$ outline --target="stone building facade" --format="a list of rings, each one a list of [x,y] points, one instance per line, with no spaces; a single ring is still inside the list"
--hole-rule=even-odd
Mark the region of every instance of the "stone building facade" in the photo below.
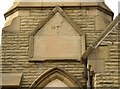
[[[87,89],[87,87],[93,88],[119,88],[119,48],[118,48],[120,44],[119,39],[119,22],[120,18],[119,14],[113,21],[113,12],[108,8],[104,2],[23,2],[21,1],[14,4],[5,14],[6,21],[5,26],[2,31],[2,88],[5,89],[30,89],[34,89],[48,87],[70,87],[68,88],[74,87],[82,89]]]

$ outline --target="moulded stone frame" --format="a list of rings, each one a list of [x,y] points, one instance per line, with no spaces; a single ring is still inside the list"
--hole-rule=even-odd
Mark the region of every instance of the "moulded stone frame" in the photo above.
[[[33,58],[34,42],[34,37],[35,35],[47,22],[58,12],[68,21],[79,34],[80,35],[82,40],[81,39],[81,43],[82,47],[81,46],[82,50],[81,48],[82,54],[85,52],[85,33],[82,31],[81,30],[77,25],[78,24],[74,24],[76,23],[72,21],[69,17],[70,16],[66,16],[68,15],[62,10],[63,9],[58,6],[56,6],[51,12],[46,19],[42,21],[40,25],[38,25],[36,29],[29,35],[29,57],[34,59],[30,59],[29,61],[44,61],[48,59],[43,59],[39,60]]]

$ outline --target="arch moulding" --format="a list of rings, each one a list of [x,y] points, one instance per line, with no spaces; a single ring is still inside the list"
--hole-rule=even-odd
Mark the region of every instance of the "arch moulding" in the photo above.
[[[76,78],[66,71],[60,68],[56,67],[54,68],[53,68],[49,70],[48,70],[41,75],[30,85],[29,89],[37,89],[39,86],[39,88],[43,88],[49,83],[56,79],[58,79],[64,83],[70,88],[73,88],[74,87],[78,89],[83,89],[81,84],[80,84]]]

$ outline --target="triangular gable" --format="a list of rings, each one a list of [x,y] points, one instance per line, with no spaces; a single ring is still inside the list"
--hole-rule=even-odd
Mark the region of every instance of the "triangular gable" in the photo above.
[[[84,34],[77,25],[78,24],[74,24],[76,23],[72,21],[62,9],[58,6],[56,6],[45,20],[42,21],[41,24],[40,23],[36,29],[35,29],[31,35],[34,36],[46,23],[58,12],[68,21],[79,34],[80,35],[84,35]]]
[[[116,23],[117,25],[120,21],[120,14],[118,14],[118,16],[110,23],[100,35],[89,47],[84,53],[81,57],[83,63],[84,62],[85,62],[87,58],[92,52],[93,51],[96,49],[105,38],[106,37],[108,36],[111,31],[112,31],[114,26],[116,26]]]

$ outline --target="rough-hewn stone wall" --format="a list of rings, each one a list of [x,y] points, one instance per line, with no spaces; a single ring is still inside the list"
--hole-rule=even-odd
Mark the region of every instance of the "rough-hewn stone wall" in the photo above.
[[[30,12],[31,13],[27,16],[20,16],[20,31],[16,33],[7,31],[3,31],[2,38],[2,69],[3,67],[2,72],[5,73],[23,73],[23,79],[22,77],[21,87],[29,87],[32,82],[42,73],[50,68],[55,67],[57,67],[56,66],[64,69],[72,74],[82,82],[83,79],[82,78],[83,66],[81,62],[56,62],[29,62],[29,38],[28,34],[34,31],[38,24],[40,24],[42,20],[46,18],[53,8],[31,8],[25,10]],[[100,17],[106,13],[102,13],[102,15],[98,9],[97,13],[96,10],[93,9],[89,10],[84,8],[74,7],[75,8],[70,8],[64,7],[63,9],[66,14],[76,23],[77,23],[81,30],[83,30],[86,34],[86,48],[95,40],[106,26],[111,20],[110,16],[105,16],[108,17],[105,21],[107,21],[106,25],[103,26],[103,28],[96,28],[98,22],[102,24],[102,21],[97,17],[101,16]],[[101,73],[96,73],[96,85],[99,86],[110,86],[112,85],[117,86],[117,82],[118,77],[115,75],[118,75],[118,57],[117,50],[118,52],[117,45],[114,40],[117,34],[117,32],[113,32],[115,33],[109,35],[107,40],[111,42],[114,42],[109,45],[110,49],[110,60],[109,58],[106,62],[105,60],[105,73],[99,74]]]
[[[108,45],[109,51],[109,56],[107,60],[105,60],[104,67],[105,68],[103,73],[96,73],[96,79],[95,77],[96,85],[95,83],[96,87],[100,87],[111,88],[109,87],[114,88],[118,88],[119,84],[119,72],[118,74],[119,70],[119,63],[118,65],[119,61],[119,49],[118,47],[120,43],[118,41],[119,37],[118,39],[118,29],[114,28],[113,27],[113,31],[106,37],[102,43],[104,45]]]
[[[5,32],[3,30],[2,39],[2,60],[3,64],[2,69],[3,67],[2,72],[5,73],[23,73],[23,79],[22,77],[21,87],[29,87],[34,80],[44,72],[49,69],[55,67],[59,67],[64,69],[72,74],[79,79],[80,79],[80,82],[83,82],[82,74],[83,70],[83,64],[82,66],[81,62],[61,62],[29,62],[29,38],[28,34],[32,32],[43,19],[45,19],[53,8],[43,8],[39,9],[35,9],[37,10],[32,9],[28,10],[30,11],[30,15],[28,16],[21,16],[21,22],[20,31],[19,33]]]

